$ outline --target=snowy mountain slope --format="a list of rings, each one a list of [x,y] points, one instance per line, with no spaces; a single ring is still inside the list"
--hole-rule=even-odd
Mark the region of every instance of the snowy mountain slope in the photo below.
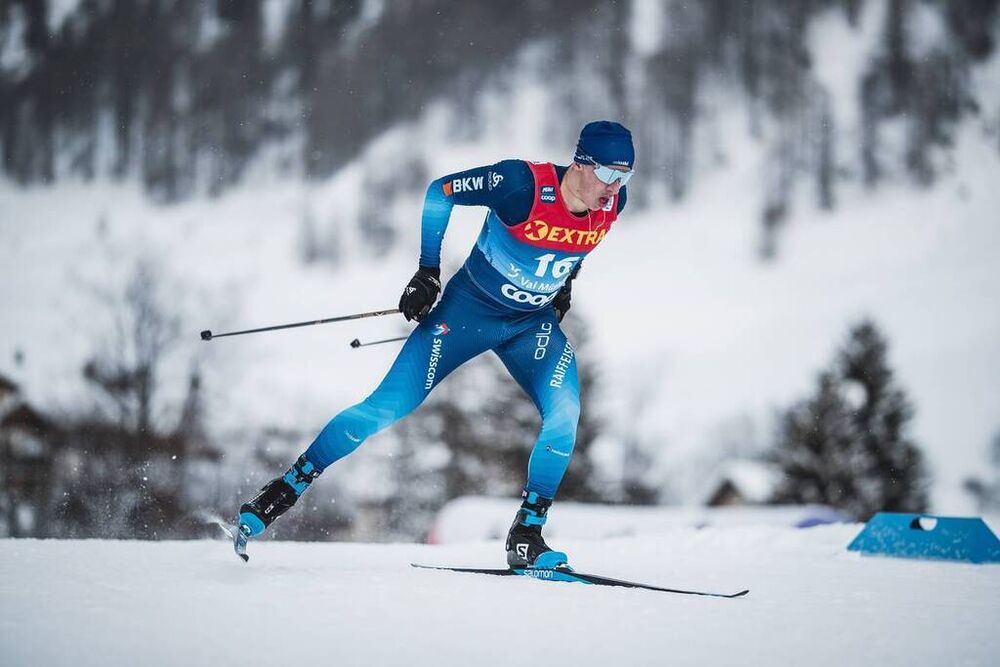
[[[672,530],[661,535],[596,541],[565,540],[577,568],[671,586],[725,590],[750,587],[750,596],[736,600],[702,599],[659,593],[413,570],[409,562],[501,566],[501,546],[495,541],[446,546],[271,543],[253,544],[250,564],[241,564],[225,542],[0,541],[0,662],[11,666],[45,664],[144,665],[286,664],[290,661],[342,665],[506,665],[528,661],[548,665],[897,665],[993,665],[1000,646],[995,628],[1000,617],[1000,567],[864,558],[843,550],[860,526],[842,525],[799,530],[770,527]]]
[[[710,459],[734,441],[749,451],[768,444],[774,412],[805,396],[853,322],[870,315],[889,336],[889,360],[916,407],[912,435],[930,459],[935,509],[952,513],[972,510],[960,483],[985,467],[987,444],[1000,426],[1000,310],[995,303],[1000,277],[1000,236],[996,224],[1000,176],[990,94],[1000,79],[1000,58],[975,70],[985,116],[958,129],[946,174],[928,191],[891,179],[870,193],[848,178],[840,187],[834,212],[817,211],[801,185],[775,261],[765,265],[756,256],[768,166],[762,142],[747,137],[745,110],[721,89],[704,100],[715,120],[697,138],[700,176],[682,203],[655,200],[645,212],[630,207],[605,243],[589,258],[574,293],[574,310],[585,317],[595,338],[587,357],[599,365],[602,385],[598,403],[610,419],[596,452],[608,477],[615,478],[624,435],[633,430],[658,464],[653,473],[672,499],[697,500],[706,472],[698,458]],[[390,337],[410,329],[399,317],[201,343],[196,334],[391,307],[417,262],[420,200],[414,193],[388,197],[379,176],[385,163],[421,163],[428,178],[505,157],[567,161],[572,146],[554,144],[544,78],[521,66],[512,68],[502,87],[479,91],[483,133],[474,141],[455,138],[447,105],[430,103],[418,121],[398,126],[373,141],[358,159],[326,181],[304,185],[251,170],[245,182],[217,199],[197,198],[168,208],[154,205],[135,182],[20,188],[0,181],[0,314],[0,370],[22,384],[30,400],[46,410],[77,406],[87,400],[80,366],[108,334],[111,316],[92,291],[120,287],[137,257],[154,257],[163,268],[174,308],[183,318],[184,342],[166,365],[165,392],[175,400],[183,391],[190,358],[205,360],[210,426],[235,469],[251,456],[247,437],[271,425],[304,433],[302,445],[337,411],[361,398],[379,381],[397,351],[393,345],[350,350],[348,340]],[[858,131],[856,92],[878,21],[857,32],[833,12],[813,30],[817,71],[835,100],[841,155],[854,155]],[[459,267],[480,228],[483,210],[456,208],[443,250],[445,275]],[[304,266],[298,261],[304,220],[312,217],[323,239],[337,237],[339,263]],[[376,256],[364,241],[373,201],[388,215],[399,238],[387,256]],[[631,189],[671,177],[643,163],[643,138],[639,135],[639,170]],[[376,439],[345,464],[360,467],[384,455]],[[640,394],[649,400],[645,413],[633,410]]]
[[[962,513],[970,509],[959,485],[981,467],[1000,412],[1000,315],[995,296],[1000,280],[1000,236],[995,225],[1000,164],[971,131],[960,147],[957,175],[926,192],[890,187],[874,195],[859,193],[833,213],[802,214],[786,231],[780,261],[761,265],[752,250],[757,229],[747,212],[756,200],[756,163],[751,152],[706,180],[684,203],[626,215],[612,236],[590,257],[574,292],[574,309],[586,318],[595,337],[588,357],[598,363],[604,385],[599,403],[611,419],[603,446],[605,466],[613,474],[622,429],[637,428],[647,449],[661,456],[659,476],[680,498],[693,498],[703,481],[686,467],[691,458],[714,450],[727,426],[748,419],[759,441],[767,436],[773,411],[803,396],[857,319],[870,315],[888,333],[891,363],[916,406],[913,435],[928,455],[935,478],[935,508]],[[109,314],[84,285],[120,285],[136,256],[155,256],[164,267],[186,335],[165,384],[181,392],[188,354],[205,358],[213,430],[220,434],[270,424],[310,432],[375,386],[396,353],[392,345],[350,350],[351,338],[376,339],[409,330],[398,317],[202,343],[196,333],[205,327],[218,331],[392,307],[416,260],[418,199],[402,204],[414,221],[398,251],[375,261],[346,236],[347,255],[338,267],[300,266],[296,253],[303,206],[312,206],[320,217],[334,216],[338,206],[357,206],[357,166],[329,184],[309,190],[294,184],[259,186],[215,200],[197,201],[165,209],[150,204],[129,187],[2,190],[0,264],[11,269],[0,287],[0,304],[6,325],[0,329],[0,352],[6,360],[19,348],[26,359],[20,367],[4,365],[40,405],[71,405],[84,391],[78,368],[110,326]],[[546,153],[524,137],[523,149],[481,143],[440,153],[432,169],[439,173],[513,153],[536,157]],[[479,229],[482,211],[457,208],[444,245],[445,274],[458,268]],[[638,391],[651,395],[648,412],[632,413]],[[380,457],[376,439],[357,456]],[[386,140],[401,145],[410,135],[400,134]]]

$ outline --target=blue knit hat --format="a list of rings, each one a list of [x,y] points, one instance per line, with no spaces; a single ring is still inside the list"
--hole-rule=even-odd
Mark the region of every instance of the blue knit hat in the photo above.
[[[635,156],[631,132],[619,123],[608,121],[594,121],[585,125],[581,132],[573,161],[586,164],[596,162],[603,165],[633,168]]]

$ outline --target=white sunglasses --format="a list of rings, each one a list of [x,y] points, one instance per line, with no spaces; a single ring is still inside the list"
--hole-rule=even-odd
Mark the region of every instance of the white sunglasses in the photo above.
[[[593,160],[589,160],[595,167],[594,172],[597,178],[604,183],[609,185],[613,184],[617,181],[624,187],[634,174],[634,170],[623,171],[603,165]]]

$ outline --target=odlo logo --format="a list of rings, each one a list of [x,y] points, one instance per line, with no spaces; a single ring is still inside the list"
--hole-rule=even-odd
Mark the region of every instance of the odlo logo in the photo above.
[[[507,298],[519,303],[524,303],[536,306],[541,306],[552,301],[557,296],[558,292],[554,292],[548,295],[542,294],[534,294],[520,290],[508,283],[503,285],[500,292]]]
[[[552,322],[546,322],[541,324],[541,331],[535,334],[536,340],[536,348],[534,352],[534,360],[540,360],[544,358],[550,341],[550,336],[552,329]]]

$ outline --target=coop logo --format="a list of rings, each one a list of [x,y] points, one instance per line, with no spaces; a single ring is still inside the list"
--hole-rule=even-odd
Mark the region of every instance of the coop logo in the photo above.
[[[440,323],[435,326],[432,332],[432,336],[440,336],[447,335],[450,330],[446,323]]]
[[[457,178],[445,183],[443,187],[444,193],[448,196],[463,192],[470,192],[483,189],[484,183],[484,176]]]
[[[529,304],[535,306],[542,306],[556,298],[557,292],[550,294],[534,294],[517,289],[514,285],[508,283],[501,286],[501,293],[507,298],[522,304]]]
[[[563,350],[557,362],[556,366],[550,379],[549,386],[553,388],[561,388],[565,380],[565,376],[573,361],[574,355],[574,351],[571,342],[567,340]]]
[[[542,186],[540,192],[540,200],[543,202],[552,203],[556,201],[555,186]]]
[[[541,326],[541,330],[535,334],[536,340],[536,348],[534,354],[534,360],[540,360],[544,358],[551,338],[552,324],[551,322],[544,322]]]
[[[442,352],[442,348],[443,342],[441,338],[434,338],[428,363],[424,386],[425,390],[430,390],[433,386],[434,381],[436,376],[437,368]]]
[[[544,241],[570,244],[574,246],[595,246],[603,240],[607,233],[605,229],[592,231],[574,229],[551,225],[541,220],[535,220],[524,224],[523,233],[528,240],[535,241]]]

